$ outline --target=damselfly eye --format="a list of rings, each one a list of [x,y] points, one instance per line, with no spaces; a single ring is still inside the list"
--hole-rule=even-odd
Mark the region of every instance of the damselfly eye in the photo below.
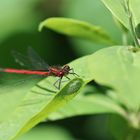
[[[63,69],[66,69],[64,70],[69,71],[70,69],[71,68],[67,65],[65,65]]]

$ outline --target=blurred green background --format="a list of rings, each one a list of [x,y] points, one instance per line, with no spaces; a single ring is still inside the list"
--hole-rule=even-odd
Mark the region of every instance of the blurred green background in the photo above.
[[[0,63],[0,67],[13,67],[11,68],[20,67],[14,61],[13,57],[11,55],[11,50],[17,50],[21,52],[25,53],[28,47],[30,46],[36,50],[41,56],[44,59],[51,65],[59,64],[62,65],[67,63],[81,56],[92,53],[98,50],[107,46],[92,43],[84,40],[71,38],[61,35],[49,30],[44,29],[42,32],[38,32],[38,26],[41,21],[49,17],[59,16],[60,17],[68,17],[72,18],[86,21],[96,25],[102,26],[118,44],[121,44],[121,33],[115,24],[110,13],[99,0],[36,0],[0,0]],[[79,116],[62,120],[51,122],[52,121],[42,123],[37,126],[28,133],[18,139],[20,140],[47,140],[94,140],[112,140],[111,135],[109,132],[109,126],[108,121],[109,115],[96,115],[92,116]]]

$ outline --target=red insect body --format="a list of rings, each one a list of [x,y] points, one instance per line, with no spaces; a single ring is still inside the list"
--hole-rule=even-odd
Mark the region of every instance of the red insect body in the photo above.
[[[6,68],[7,69],[0,68],[0,71],[9,73],[24,74],[33,75],[37,75],[50,76],[50,75],[58,77],[63,77],[63,76],[68,74],[70,70],[70,67],[67,65],[66,64],[63,68],[51,67],[50,67],[48,71],[42,70],[44,71],[39,71],[29,70],[25,70],[21,69],[21,70],[16,69]]]
[[[2,70],[1,71],[9,73],[13,73],[22,74],[28,74],[31,75],[29,74],[36,75],[40,75],[49,76],[49,72],[39,71],[23,70],[13,69],[7,68]]]
[[[69,66],[67,65],[63,66],[65,67],[59,68],[55,67],[51,67],[49,68],[49,72],[53,75],[57,76],[58,77],[62,77],[70,73],[68,72],[71,70]]]
[[[51,74],[52,75],[56,75],[54,76],[60,77],[64,75],[61,69],[60,70],[53,67],[50,67],[49,70]]]
[[[34,62],[34,63],[32,63],[35,68],[39,70],[28,70],[20,69],[22,70],[8,68],[4,69],[5,68],[0,68],[0,72],[12,73],[21,74],[34,75],[51,76],[60,77],[54,84],[54,85],[56,88],[60,89],[61,79],[62,81],[63,76],[64,76],[68,79],[70,80],[70,78],[66,76],[69,74],[72,74],[78,76],[76,73],[75,74],[72,68],[71,68],[67,65],[66,65],[63,67],[53,67],[53,66],[51,67],[42,60],[36,53],[32,48],[28,48],[28,54],[32,55],[30,56],[27,57],[29,57],[29,61]],[[13,54],[16,60],[18,60],[18,62],[22,62],[23,58],[21,60],[22,55],[19,53],[14,51]],[[57,82],[59,82],[58,88],[56,85]],[[27,61],[23,62],[24,65],[26,65],[25,62]],[[38,61],[35,63],[35,62],[37,59]],[[34,56],[32,58],[31,56],[32,56]],[[33,59],[34,58],[34,61]],[[73,72],[70,72],[71,71]]]

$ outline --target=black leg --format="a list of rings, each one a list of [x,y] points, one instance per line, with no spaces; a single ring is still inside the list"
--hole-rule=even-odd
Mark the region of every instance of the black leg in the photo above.
[[[68,73],[71,74],[75,75],[73,76],[78,76],[79,78],[79,75],[75,73],[73,68],[69,69],[73,72]]]
[[[75,73],[71,72],[73,73],[68,73],[73,75],[79,77],[79,75]]]
[[[73,68],[69,69],[73,72],[71,73],[74,73],[74,69]]]
[[[61,81],[63,77],[60,77],[58,80],[57,79],[53,85],[58,89],[60,89],[61,83]],[[55,84],[59,83],[58,86]]]
[[[60,89],[61,83],[61,81],[63,77],[60,77],[58,88],[59,89]]]
[[[56,85],[60,79],[60,78],[56,80],[53,85],[54,85],[54,88],[55,86],[58,90],[58,87]]]
[[[67,82],[71,79],[67,76],[63,76],[69,80],[60,81],[63,82]]]
[[[70,79],[70,78],[66,76],[65,76],[69,81]]]

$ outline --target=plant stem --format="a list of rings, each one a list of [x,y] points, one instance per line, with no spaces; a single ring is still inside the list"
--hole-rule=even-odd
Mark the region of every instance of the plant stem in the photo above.
[[[126,0],[125,8],[127,12],[129,20],[130,30],[133,37],[134,41],[136,47],[140,47],[137,37],[135,30],[135,28],[133,22],[133,16],[131,11],[130,8],[129,0]]]

